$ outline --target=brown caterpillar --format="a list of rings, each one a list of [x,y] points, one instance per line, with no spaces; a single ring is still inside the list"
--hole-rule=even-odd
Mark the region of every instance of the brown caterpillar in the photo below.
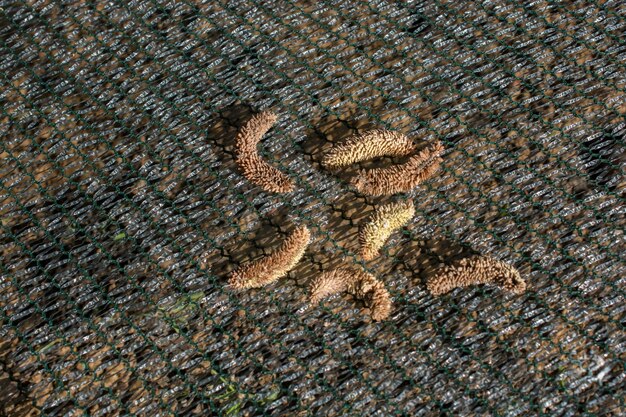
[[[492,283],[516,294],[520,294],[524,292],[526,288],[526,284],[516,269],[509,265],[501,261],[492,258],[477,255],[462,259],[450,265],[447,265],[439,269],[435,275],[427,281],[427,289],[434,295],[438,295],[446,293],[458,287],[463,287],[478,284]]]
[[[324,272],[314,279],[310,285],[309,290],[309,304],[317,304],[323,299],[337,293],[345,292],[347,290],[349,282],[353,279],[353,275],[346,269],[336,269],[326,272]]]
[[[392,303],[388,292],[385,288],[384,284],[372,275],[362,270],[344,268],[340,268],[323,273],[316,278],[310,286],[310,292],[309,303],[314,304],[333,294],[343,292],[347,292],[356,298],[364,301],[365,305],[370,309],[372,319],[376,321],[384,320],[390,315]]]
[[[310,241],[310,230],[305,226],[299,226],[285,239],[281,245],[270,254],[258,260],[246,263],[231,273],[229,284],[232,288],[236,290],[261,287],[271,283],[284,276],[297,264],[302,257]]]
[[[390,203],[380,207],[376,211],[361,227],[359,233],[360,253],[364,260],[370,260],[377,256],[381,248],[392,233],[397,229],[408,223],[415,214],[415,210],[412,201]]]
[[[375,196],[390,195],[398,193],[408,192],[433,175],[439,167],[442,160],[440,156],[444,149],[443,145],[439,141],[430,146],[413,156],[405,163],[384,168],[378,168],[362,170],[351,181],[354,187],[361,193]]]
[[[264,135],[273,125],[277,121],[277,117],[273,112],[265,111],[255,115],[245,124],[241,128],[237,135],[235,142],[235,160],[243,175],[251,182],[270,192],[284,193],[292,191],[294,187],[292,180],[285,174],[269,164],[259,156],[257,149],[257,145]]]
[[[322,163],[326,168],[335,168],[347,166],[357,162],[384,156],[406,156],[415,151],[415,146],[411,140],[403,134],[391,131],[377,129],[368,131],[358,135],[353,135],[344,142],[333,147],[324,157]]]

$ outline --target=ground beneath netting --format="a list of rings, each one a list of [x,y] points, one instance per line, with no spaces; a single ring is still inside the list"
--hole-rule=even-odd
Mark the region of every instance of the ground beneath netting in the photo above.
[[[626,47],[621,41],[626,11],[620,2],[533,3],[420,1],[406,5],[395,2],[161,2],[143,1],[102,3],[0,2],[0,415],[382,415],[623,415],[625,370],[625,180]],[[398,197],[370,198],[357,193],[346,183],[359,166],[337,173],[321,168],[321,157],[333,144],[371,127],[397,130],[410,136],[422,148],[438,139],[446,146],[440,172],[409,195],[417,209],[414,219],[388,241],[379,257],[365,264],[358,256],[358,225],[379,206]],[[439,266],[476,252],[497,258],[517,267],[529,286],[524,295],[511,295],[489,285],[460,289],[439,298],[429,294],[424,283]],[[266,193],[243,179],[233,160],[234,138],[240,126],[260,109],[272,109],[280,118],[259,147],[263,157],[294,179],[298,191],[283,195]],[[363,267],[386,283],[395,304],[389,320],[373,323],[364,304],[347,295],[336,296],[317,306],[307,306],[307,286],[319,272],[346,265]],[[314,240],[290,276],[264,288],[237,293],[226,288],[228,275],[237,265],[270,252],[298,224],[307,224]],[[381,166],[395,161],[384,159],[359,165]]]

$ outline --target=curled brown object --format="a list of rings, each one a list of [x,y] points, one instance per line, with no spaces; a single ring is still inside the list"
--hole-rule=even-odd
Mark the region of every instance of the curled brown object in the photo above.
[[[292,180],[285,174],[269,164],[259,156],[257,149],[257,145],[264,135],[273,125],[277,121],[277,117],[273,112],[265,111],[255,115],[247,122],[243,125],[237,135],[235,142],[235,160],[243,175],[251,182],[270,192],[284,193],[292,191],[294,187]]]
[[[346,292],[363,301],[370,310],[372,319],[376,321],[385,320],[389,315],[391,311],[391,300],[388,292],[383,283],[370,274],[362,270],[351,269],[347,268],[341,268],[322,273],[310,284],[310,292],[309,303],[314,304],[335,293]]]
[[[364,260],[369,260],[375,258],[378,254],[380,249],[392,233],[397,229],[408,223],[414,215],[415,211],[413,204],[411,200],[403,202],[396,202],[381,206],[376,212],[361,225],[359,233],[360,253]]]
[[[398,193],[402,193],[410,191],[425,180],[431,177],[438,169],[442,161],[441,157],[444,147],[440,142],[436,142],[413,156],[405,163],[384,168],[377,168],[362,170],[351,181],[352,185],[361,193],[375,196],[390,195]]]
[[[324,157],[322,163],[326,168],[335,168],[347,166],[355,163],[384,156],[405,156],[409,155],[415,151],[415,146],[411,140],[403,134],[396,132],[378,129],[375,129],[356,135],[351,136],[344,142],[334,146]]]
[[[298,226],[283,242],[280,246],[270,254],[258,260],[246,263],[231,273],[229,284],[232,288],[236,290],[261,287],[271,283],[284,276],[297,264],[302,257],[310,241],[310,230],[305,226]]]
[[[504,262],[492,258],[476,255],[466,258],[464,258],[450,265],[441,267],[434,276],[428,280],[427,285],[428,290],[434,295],[438,295],[446,293],[458,287],[464,287],[472,285],[491,283],[499,286],[506,290],[516,294],[520,294],[524,292],[526,288],[526,284],[517,270]]]

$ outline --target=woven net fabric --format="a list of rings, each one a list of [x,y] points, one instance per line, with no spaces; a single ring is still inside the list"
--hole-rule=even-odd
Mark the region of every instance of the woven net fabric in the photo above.
[[[0,0],[0,416],[210,415],[333,416],[448,415],[557,416],[626,414],[625,254],[626,4],[620,0],[544,1],[353,0],[107,1]],[[321,157],[335,143],[371,127],[403,132],[422,147],[439,139],[446,148],[439,173],[406,196],[373,198],[358,194],[348,185],[350,170],[333,173],[321,167]],[[517,267],[529,286],[524,295],[512,295],[490,286],[471,287],[433,298],[424,282],[441,265],[474,252],[494,257]],[[343,294],[309,307],[306,287],[320,272],[342,266],[362,267],[384,281],[395,303],[389,320],[373,323],[361,302]],[[259,147],[262,157],[294,179],[296,191],[285,195],[266,193],[243,178],[235,165],[233,149],[236,132],[253,114],[270,108],[279,118]],[[314,238],[304,257],[289,276],[265,288],[235,293],[226,286],[228,274],[240,263],[267,254],[299,223],[309,226]],[[380,256],[366,264],[357,256],[359,224],[380,205],[401,198],[413,200],[417,216],[387,242]]]

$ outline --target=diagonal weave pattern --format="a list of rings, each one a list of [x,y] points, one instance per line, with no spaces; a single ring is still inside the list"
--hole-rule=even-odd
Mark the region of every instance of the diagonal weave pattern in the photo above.
[[[206,1],[114,0],[108,2],[0,0],[0,415],[288,415],[293,416],[388,415],[624,415],[626,374],[625,287],[626,43],[626,4],[621,1],[422,1],[362,0],[306,1],[258,0]],[[401,132],[414,139],[421,149],[436,139],[446,146],[440,171],[411,194],[417,217],[389,240],[376,260],[364,264],[358,257],[358,224],[394,198],[366,198],[352,191],[347,182],[360,166],[336,175],[321,167],[322,153],[350,135],[376,128]],[[373,323],[349,295],[327,300],[318,308],[306,307],[306,286],[321,270],[360,264],[386,284],[395,305],[388,321]],[[440,298],[429,295],[424,282],[441,264],[478,252],[518,267],[529,288],[519,297],[484,286],[456,290]],[[262,156],[293,179],[297,191],[287,195],[269,195],[245,180],[235,167],[232,148],[238,128],[255,113],[268,108],[280,117],[258,148]],[[290,276],[266,288],[235,294],[224,287],[229,273],[239,264],[267,253],[298,224],[310,226],[314,241]]]

